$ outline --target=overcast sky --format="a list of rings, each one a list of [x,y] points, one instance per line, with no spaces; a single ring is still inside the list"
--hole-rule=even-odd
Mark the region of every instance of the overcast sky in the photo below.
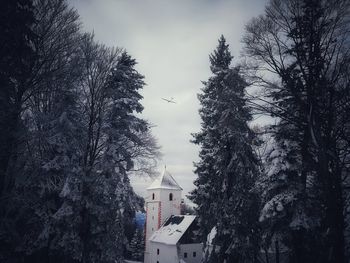
[[[266,0],[70,0],[71,5],[78,9],[85,31],[94,31],[97,40],[109,46],[115,46],[125,48],[139,63],[137,67],[140,73],[144,75],[147,85],[142,92],[144,98],[142,102],[145,108],[143,116],[154,125],[153,132],[162,148],[163,158],[159,165],[160,171],[166,163],[167,169],[184,189],[183,195],[187,194],[193,187],[195,176],[193,172],[193,162],[198,160],[198,147],[190,143],[192,133],[200,130],[200,119],[198,113],[199,105],[197,96],[202,86],[201,81],[206,79],[210,76],[208,55],[216,48],[218,37],[223,34],[230,45],[231,52],[237,60],[242,46],[240,42],[244,31],[244,25],[253,17],[263,13]],[[145,188],[150,182],[139,178],[132,180],[136,192],[145,196]],[[175,100],[176,104],[168,103],[160,98],[171,98]]]

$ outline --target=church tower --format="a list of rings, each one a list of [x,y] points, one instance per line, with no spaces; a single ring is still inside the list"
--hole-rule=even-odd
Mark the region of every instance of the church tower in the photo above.
[[[162,174],[157,178],[154,181],[147,189],[147,196],[145,201],[146,211],[145,243],[145,258],[144,262],[149,263],[149,239],[154,232],[160,228],[160,227],[165,221],[168,218],[172,215],[180,215],[181,197],[182,189],[171,175],[165,168]]]

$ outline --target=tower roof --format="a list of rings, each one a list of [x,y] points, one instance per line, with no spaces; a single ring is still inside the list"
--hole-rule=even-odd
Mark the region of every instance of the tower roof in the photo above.
[[[147,190],[156,189],[165,189],[182,190],[182,189],[168,171],[167,171],[165,167],[164,170],[162,174],[157,178],[153,181],[153,182],[147,189]]]

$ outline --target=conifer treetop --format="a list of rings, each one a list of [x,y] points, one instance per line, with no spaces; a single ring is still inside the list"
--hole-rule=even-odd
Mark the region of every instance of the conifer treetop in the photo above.
[[[226,44],[226,40],[224,36],[222,34],[218,41],[218,45],[216,49],[214,51],[209,57],[211,65],[210,70],[214,73],[216,73],[222,70],[230,69],[229,68],[233,57],[231,54],[229,50],[229,46],[230,45]]]

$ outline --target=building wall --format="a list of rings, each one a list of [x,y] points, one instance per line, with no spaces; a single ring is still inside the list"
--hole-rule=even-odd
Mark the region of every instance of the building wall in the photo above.
[[[176,245],[168,245],[160,243],[152,242],[150,242],[150,246],[149,263],[178,263],[179,261],[178,255],[177,253],[177,249]],[[159,249],[159,254],[157,254],[157,249]]]
[[[182,244],[178,247],[180,247],[179,252],[179,258],[184,260],[187,263],[200,263],[202,259],[203,255],[202,249],[203,245],[202,243],[196,243],[192,244]],[[185,253],[187,253],[187,258],[184,257]],[[196,254],[196,256],[193,255],[194,251]]]
[[[162,189],[160,192],[160,196],[162,204],[161,217],[160,221],[162,225],[166,220],[168,218],[172,215],[180,215],[181,197],[181,190],[176,190]],[[171,201],[169,200],[169,196],[171,192],[173,195],[173,200]]]
[[[149,256],[151,253],[149,250],[149,246],[150,242],[149,239],[154,232],[154,231],[158,230],[160,226],[164,223],[166,219],[172,215],[180,215],[181,195],[181,190],[159,189],[154,189],[152,190],[148,190],[148,195],[146,198],[146,214],[145,241],[145,263],[149,263],[154,261],[150,261]],[[172,201],[169,200],[169,194],[172,193],[173,197]],[[154,193],[154,199],[152,198]]]
[[[161,209],[161,202],[158,200],[153,200],[155,201],[150,201],[146,203],[146,223],[145,236],[146,240],[149,240],[150,236],[152,235],[154,231],[158,230],[159,226],[159,220]],[[147,243],[146,241],[146,251],[147,249],[148,241]]]

